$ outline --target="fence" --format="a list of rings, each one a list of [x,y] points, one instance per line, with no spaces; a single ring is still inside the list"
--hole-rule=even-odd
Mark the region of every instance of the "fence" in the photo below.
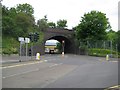
[[[88,55],[101,56],[106,56],[107,54],[111,57],[118,57],[118,53],[117,44],[111,41],[107,41],[99,40],[97,41],[92,41],[80,42],[82,41],[78,42],[77,41],[76,48],[77,46],[76,50],[76,54],[84,54]]]

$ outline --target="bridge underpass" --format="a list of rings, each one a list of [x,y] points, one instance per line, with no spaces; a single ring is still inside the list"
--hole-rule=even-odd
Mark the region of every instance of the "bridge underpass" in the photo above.
[[[64,51],[64,53],[70,53],[72,45],[72,42],[70,40],[63,36],[55,36],[51,38],[46,41],[53,40],[57,40],[60,44],[61,42],[61,50],[59,51],[62,51],[58,53],[60,54],[60,53]],[[63,42],[64,40],[64,44]],[[57,44],[56,43],[56,45],[57,45]],[[63,49],[64,49],[64,50],[63,51]]]
[[[45,44],[47,40],[49,40],[53,39],[59,41],[61,44],[64,39],[65,44],[64,47],[64,52],[67,53],[73,53],[74,55],[75,51],[75,45],[73,35],[74,35],[74,31],[73,30],[63,29],[53,28],[49,28],[43,32],[44,34],[44,39],[42,43],[33,47],[33,55],[36,55],[37,52],[40,52],[41,54],[45,54]]]

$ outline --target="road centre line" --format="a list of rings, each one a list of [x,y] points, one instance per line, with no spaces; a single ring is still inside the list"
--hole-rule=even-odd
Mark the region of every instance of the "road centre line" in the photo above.
[[[45,61],[38,61],[36,62],[24,64],[13,65],[11,66],[2,67],[2,69],[10,68],[22,66],[29,65],[36,64],[44,62]]]
[[[24,72],[11,75],[4,77],[1,78],[5,79],[6,78],[15,76],[24,74],[36,71],[40,70],[39,69],[38,67],[37,69]]]

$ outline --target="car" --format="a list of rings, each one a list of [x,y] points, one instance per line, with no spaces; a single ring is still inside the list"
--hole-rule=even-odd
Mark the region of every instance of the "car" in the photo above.
[[[54,54],[54,50],[50,50],[49,52],[50,54]]]

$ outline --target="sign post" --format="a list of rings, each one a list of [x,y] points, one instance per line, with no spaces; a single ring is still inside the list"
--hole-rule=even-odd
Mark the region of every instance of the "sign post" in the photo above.
[[[18,39],[20,42],[20,49],[19,58],[19,62],[23,61],[21,59],[22,53],[21,55],[22,51],[21,53],[22,49],[22,45],[24,42],[24,38],[23,37],[19,37]]]
[[[27,59],[28,54],[27,56],[28,53],[28,43],[30,43],[30,39],[29,38],[25,38],[26,48],[26,61]]]

